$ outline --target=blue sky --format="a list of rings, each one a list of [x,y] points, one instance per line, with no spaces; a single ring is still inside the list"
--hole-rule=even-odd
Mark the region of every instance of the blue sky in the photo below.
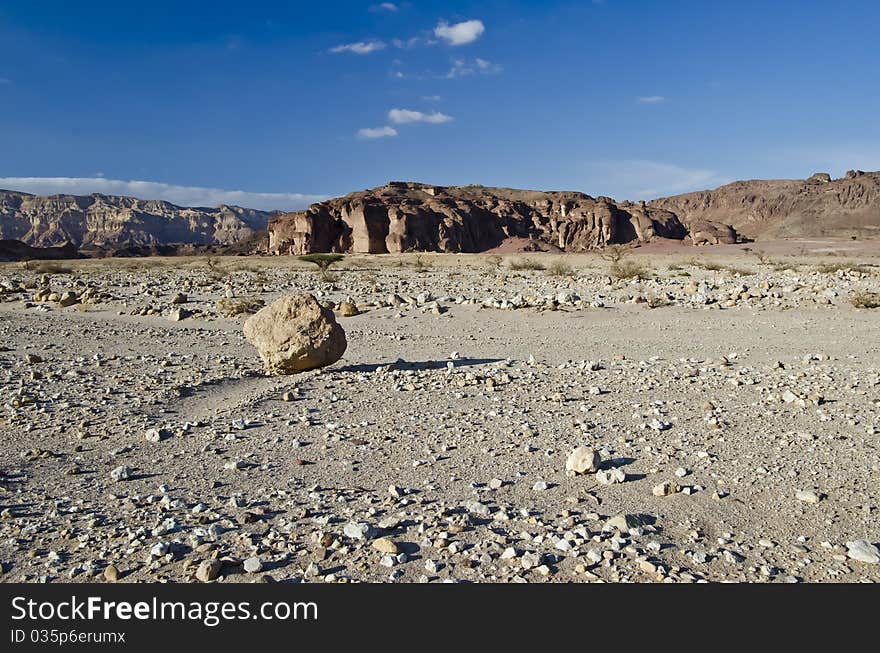
[[[0,15],[0,186],[36,192],[114,192],[195,204],[235,203],[262,208],[297,208],[323,196],[334,196],[396,180],[574,190],[621,199],[640,199],[711,187],[739,178],[795,178],[822,170],[839,177],[849,168],[880,169],[880,2],[629,0],[580,1],[366,2],[91,2],[3,0]]]

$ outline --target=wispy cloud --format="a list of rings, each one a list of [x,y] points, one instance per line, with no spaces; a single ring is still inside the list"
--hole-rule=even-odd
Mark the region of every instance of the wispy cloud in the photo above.
[[[414,47],[426,41],[419,36],[415,36],[407,39],[396,38],[392,39],[392,45],[397,48],[402,49],[409,49]]]
[[[389,126],[385,126],[377,128],[365,128],[358,130],[357,134],[358,138],[365,139],[376,139],[388,137],[393,137],[398,134],[397,130]]]
[[[422,122],[423,123],[440,124],[450,122],[454,119],[450,116],[436,111],[429,114],[418,111],[396,108],[389,111],[388,116],[389,120],[396,124],[402,124]]]
[[[622,200],[649,200],[654,198],[692,191],[710,189],[728,183],[733,180],[712,169],[691,168],[669,163],[644,160],[632,159],[630,160],[602,160],[589,163],[587,167],[588,185],[584,190],[588,193],[606,195]]]
[[[655,95],[650,96],[642,96],[637,98],[637,102],[644,104],[658,104],[664,102],[666,98],[663,96]]]
[[[8,78],[4,77],[0,77],[0,84],[10,84],[11,82],[12,81]]]
[[[454,60],[452,66],[444,77],[451,79],[478,74],[483,74],[483,75],[499,73],[503,69],[500,65],[492,63],[484,59],[478,57],[470,61],[463,59],[458,59]]]
[[[339,45],[330,49],[330,53],[351,53],[360,55],[364,55],[384,49],[386,45],[383,41],[373,40],[374,41],[358,42]]]
[[[263,210],[294,210],[304,208],[310,204],[327,198],[322,195],[295,193],[266,193],[177,185],[149,181],[108,179],[103,177],[87,178],[63,177],[0,177],[0,188],[42,195],[62,194],[83,195],[94,193],[131,196],[143,199],[159,199],[183,206],[205,206],[234,205]]]
[[[397,12],[399,9],[398,5],[390,2],[382,2],[382,3],[375,5],[370,6],[370,11],[375,12]]]
[[[438,38],[443,40],[448,44],[454,46],[464,45],[476,41],[485,31],[485,27],[482,21],[474,19],[457,23],[451,25],[444,21],[440,21],[434,30],[434,35]]]

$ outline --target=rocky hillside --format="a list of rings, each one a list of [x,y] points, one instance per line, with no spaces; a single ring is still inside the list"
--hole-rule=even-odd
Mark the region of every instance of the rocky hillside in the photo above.
[[[671,211],[684,222],[713,221],[729,224],[746,237],[757,239],[795,238],[829,236],[846,237],[880,237],[880,172],[849,171],[844,178],[834,179],[827,173],[818,173],[805,180],[766,180],[740,181],[709,191],[694,192],[650,201],[649,207]]]
[[[180,207],[162,200],[143,200],[130,197],[95,194],[84,196],[65,195],[37,196],[21,192],[0,190],[0,238],[18,240],[32,246],[45,247],[68,243],[81,247],[147,246],[171,243],[196,244],[232,244],[252,237],[255,232],[265,228],[272,213],[232,206],[221,206],[217,208],[192,208]]]
[[[542,192],[478,186],[444,187],[405,182],[391,182],[383,186],[315,204],[306,210],[276,216],[269,222],[269,248],[272,253],[291,254],[323,252],[393,253],[410,251],[477,252],[493,249],[509,239],[528,239],[538,247],[545,246],[567,251],[584,251],[615,243],[648,242],[656,238],[687,239],[697,243],[736,242],[736,232],[724,225],[700,219],[693,229],[668,210],[643,204],[619,203],[607,197],[594,198],[578,192]]]

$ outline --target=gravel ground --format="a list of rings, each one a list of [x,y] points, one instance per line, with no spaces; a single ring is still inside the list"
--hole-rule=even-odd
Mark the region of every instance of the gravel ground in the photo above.
[[[759,262],[744,255],[721,261],[637,259],[652,271],[650,280],[612,280],[601,258],[530,256],[551,271],[508,269],[519,260],[487,257],[391,257],[348,259],[347,268],[324,278],[287,259],[161,260],[41,264],[41,270],[0,267],[0,433],[0,558],[3,581],[404,582],[718,582],[854,582],[880,580],[880,519],[880,310],[854,308],[851,298],[880,290],[878,259],[868,256],[858,264],[834,258]],[[243,316],[226,317],[230,306],[310,291],[326,304],[351,299],[361,314],[339,318],[350,342],[343,358],[330,367],[289,377],[265,377],[258,356],[242,335]],[[591,447],[602,459],[599,473],[566,472],[566,459],[579,446]]]

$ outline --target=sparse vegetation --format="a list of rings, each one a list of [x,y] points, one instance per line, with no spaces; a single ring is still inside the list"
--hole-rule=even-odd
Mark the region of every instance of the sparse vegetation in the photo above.
[[[37,260],[28,260],[24,262],[24,268],[29,271],[41,274],[74,274],[73,268],[67,265],[55,261]]]
[[[853,306],[860,309],[875,309],[880,308],[880,292],[863,291],[855,294],[850,298],[850,301]]]
[[[551,263],[547,269],[549,275],[563,277],[571,277],[575,276],[575,270],[567,263],[561,259],[556,259]]]
[[[343,254],[331,253],[313,253],[297,257],[299,260],[317,265],[318,269],[317,272],[323,281],[329,283],[334,283],[338,281],[339,276],[328,272],[331,266],[341,261],[345,258]]]
[[[430,262],[420,256],[416,256],[413,262],[413,267],[416,272],[422,274],[428,271],[431,267]]]
[[[821,273],[828,274],[835,274],[838,272],[842,271],[846,273],[853,272],[858,272],[862,274],[871,274],[875,271],[870,266],[848,262],[841,262],[839,263],[822,263],[818,265],[816,269]]]
[[[525,258],[511,260],[508,265],[511,271],[542,271],[546,269],[542,263],[533,259]]]
[[[728,272],[732,274],[745,275],[754,274],[751,270],[728,265],[713,261],[707,261],[693,258],[688,261],[688,264],[692,267],[708,271],[721,272]]]
[[[345,256],[342,254],[330,253],[314,253],[310,254],[304,255],[298,257],[299,260],[317,265],[320,273],[325,273],[329,270],[331,266],[343,260]]]
[[[618,279],[644,279],[649,277],[650,273],[649,269],[640,263],[631,259],[632,247],[628,244],[623,245],[615,244],[607,247],[603,252],[601,257],[610,263],[609,272],[612,277]]]

